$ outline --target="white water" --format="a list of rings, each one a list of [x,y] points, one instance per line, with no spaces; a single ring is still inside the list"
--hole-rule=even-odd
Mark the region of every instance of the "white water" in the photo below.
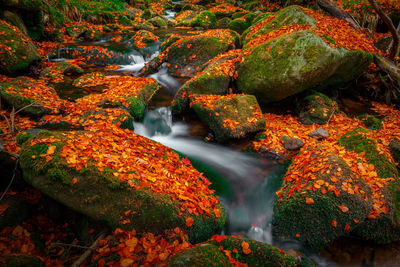
[[[271,244],[272,240],[271,230],[269,222],[272,217],[272,196],[270,201],[265,201],[265,205],[260,205],[263,207],[253,207],[245,199],[244,194],[252,191],[266,180],[265,172],[260,171],[263,165],[259,160],[246,154],[232,150],[231,148],[190,138],[188,125],[181,122],[173,122],[170,109],[166,107],[161,107],[146,113],[143,122],[134,122],[135,133],[147,137],[184,154],[191,158],[198,160],[217,170],[222,173],[228,182],[237,188],[233,202],[229,203],[222,199],[229,217],[230,229],[234,232],[247,233],[247,236],[253,239]]]
[[[165,13],[164,18],[168,20],[169,19],[174,18],[176,14],[176,12],[172,10],[166,10],[166,15]]]
[[[140,53],[136,51],[134,51],[130,54],[129,55],[130,60],[131,58],[131,63],[126,65],[120,65],[120,67],[117,71],[128,72],[132,72],[136,74],[138,72],[145,66],[145,64],[152,60],[154,58],[158,56],[159,52],[158,50],[157,50],[149,56],[145,57]]]

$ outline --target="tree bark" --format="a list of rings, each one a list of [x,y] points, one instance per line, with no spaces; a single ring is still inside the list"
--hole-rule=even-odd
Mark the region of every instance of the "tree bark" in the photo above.
[[[372,6],[375,11],[380,17],[388,27],[390,32],[392,35],[393,39],[392,46],[390,50],[389,59],[394,60],[398,53],[399,45],[399,36],[398,29],[396,29],[392,21],[385,13],[377,4],[374,0],[368,0],[369,2]]]

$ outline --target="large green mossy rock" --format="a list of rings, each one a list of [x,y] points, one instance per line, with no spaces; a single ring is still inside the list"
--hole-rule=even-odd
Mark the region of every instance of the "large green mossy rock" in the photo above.
[[[28,32],[24,23],[20,16],[17,14],[6,10],[2,12],[0,12],[0,17],[10,24],[16,26],[24,35],[28,36]]]
[[[298,113],[299,121],[306,125],[311,125],[314,123],[321,125],[328,123],[330,119],[338,110],[338,106],[336,102],[331,99],[327,96],[321,93],[315,93],[304,98],[299,105],[299,111]]]
[[[189,20],[185,20],[179,23],[178,22],[178,26],[185,26],[196,27],[211,28],[215,28],[217,25],[217,20],[215,14],[207,10],[205,10],[200,13],[191,19]]]
[[[310,88],[317,88],[319,89],[330,86],[337,86],[349,82],[357,77],[369,66],[372,61],[373,55],[359,50],[353,51],[349,51],[343,48],[334,49],[317,35],[311,31],[300,31],[295,33],[271,39],[253,48],[238,68],[238,76],[236,82],[237,88],[244,93],[255,95],[260,102],[267,103],[281,100],[287,97],[301,92]]]
[[[221,247],[225,250],[229,250],[232,257],[242,263],[248,264],[248,266],[313,266],[317,266],[311,262],[307,259],[300,262],[296,261],[292,256],[279,249],[268,244],[244,238],[229,237],[225,237],[225,239],[220,242],[213,240],[207,242],[216,246]],[[242,243],[245,242],[249,245],[250,254],[244,254],[243,249]]]
[[[195,35],[190,37],[185,37],[173,43],[167,50],[167,61],[171,64],[167,71],[173,76],[178,77],[182,76],[189,77],[193,77],[197,72],[202,70],[202,65],[211,59],[222,53],[235,48],[235,44],[239,37],[235,32],[227,30],[219,30],[211,30],[204,34]]]
[[[199,266],[232,266],[230,262],[223,252],[219,250],[217,246],[211,244],[202,244],[183,252],[170,257],[165,263],[166,265],[172,267]]]
[[[37,49],[29,39],[19,31],[17,27],[8,25],[0,22],[0,31],[5,33],[0,35],[0,43],[4,45],[0,49],[0,73],[11,75],[15,75],[24,71],[27,70],[30,65],[42,59]]]
[[[167,27],[167,23],[165,19],[159,16],[152,18],[149,20],[147,21],[149,22],[155,27],[161,28],[165,28]]]
[[[201,74],[194,77],[185,83],[179,90],[175,95],[171,106],[171,110],[174,115],[178,115],[184,112],[189,106],[189,95],[223,95],[228,93],[229,86],[232,78],[221,70],[223,64],[227,63],[227,60],[231,60],[234,59],[234,56],[227,56],[215,61],[215,62],[209,64],[207,68]]]
[[[0,97],[7,105],[12,106],[17,110],[24,108],[22,112],[27,115],[34,117],[39,117],[43,115],[51,113],[51,109],[47,107],[31,98],[23,96],[20,93],[26,90],[35,90],[36,84],[32,82],[29,78],[25,77],[20,77],[10,81],[0,82]],[[53,88],[49,87],[49,88],[55,96],[57,94]]]
[[[93,165],[95,161],[89,158],[84,164],[88,165],[79,170],[69,166],[65,158],[60,154],[66,144],[68,132],[54,132],[42,131],[22,145],[20,156],[20,163],[24,179],[34,187],[62,204],[95,220],[104,223],[113,229],[120,228],[127,230],[135,229],[139,233],[149,232],[160,235],[165,230],[178,227],[187,231],[190,242],[195,243],[204,241],[214,234],[221,231],[225,222],[224,208],[219,203],[217,207],[220,211],[219,217],[215,216],[214,211],[210,211],[210,216],[205,214],[196,216],[180,209],[180,201],[163,192],[157,193],[150,189],[150,185],[142,187],[131,187],[128,182],[122,181],[113,174],[117,171],[106,167],[101,171]],[[159,160],[160,149],[171,152],[170,149],[154,143],[158,148],[143,145],[142,150],[143,155],[147,155],[148,160]],[[56,147],[49,160],[41,156],[47,153],[51,145]],[[82,131],[83,132],[74,132],[75,138],[79,138],[90,133]],[[189,227],[185,224],[188,217],[192,217],[195,222]],[[178,166],[175,173],[171,171],[170,175],[181,176]],[[141,184],[140,180],[132,179],[130,183]],[[111,143],[117,148],[121,143]],[[146,138],[141,144],[149,142]],[[144,139],[141,135],[134,138]],[[40,143],[43,138],[47,143]],[[39,143],[31,143],[38,140]]]
[[[269,18],[272,15],[267,13],[261,15],[255,19],[252,26],[242,34],[242,40],[245,45],[252,39],[263,34],[267,34],[272,31],[281,28],[282,26],[286,26],[294,24],[301,25],[311,25],[315,26],[315,19],[309,16],[305,13],[301,7],[294,5],[296,6],[290,6],[286,8],[282,9],[275,13],[275,17],[270,21],[266,22]],[[259,30],[254,32],[254,28],[255,29],[259,27],[258,23],[265,24]]]
[[[249,27],[250,27],[251,23],[245,20],[245,19],[238,18],[229,22],[229,23],[227,26],[228,28],[241,34]]]
[[[21,15],[22,20],[23,20],[30,38],[37,40],[43,37],[44,29],[44,9],[45,5],[42,1],[22,0],[2,0],[1,3],[2,8],[12,10],[16,12]]]
[[[265,126],[265,120],[255,97],[250,95],[236,95],[238,96],[224,97],[216,100],[212,103],[213,109],[201,102],[194,102],[192,108],[200,118],[203,121],[208,125],[215,135],[216,141],[223,142],[231,138],[244,138],[247,134],[257,132],[263,130]]]
[[[350,169],[348,165],[336,155],[324,156],[316,150],[307,163],[310,166],[319,166],[326,163],[329,167],[323,172],[317,168],[311,175],[315,179],[305,179],[295,184],[285,179],[277,200],[274,206],[273,229],[273,233],[278,237],[286,239],[297,239],[305,246],[311,250],[318,251],[333,241],[340,237],[348,235],[358,224],[354,219],[360,222],[365,220],[372,206],[371,190],[367,184],[362,180],[357,178]],[[357,181],[358,191],[365,193],[352,194],[347,191],[343,190],[342,183],[346,183],[350,180]],[[289,169],[289,173],[303,172],[302,166],[292,164]],[[348,208],[348,211],[343,212],[342,205]],[[335,190],[329,190],[329,185],[334,186]],[[308,174],[311,169],[307,169]]]
[[[376,167],[379,178],[393,179],[390,183],[382,188],[382,194],[385,204],[388,209],[375,218],[370,218],[364,221],[355,231],[355,235],[356,235],[365,240],[372,241],[381,244],[386,244],[400,239],[400,183],[398,179],[399,175],[394,162],[390,161],[385,155],[377,150],[377,145],[375,141],[366,137],[365,134],[369,131],[363,128],[356,128],[356,129],[345,134],[339,138],[338,143],[350,151],[353,151],[357,153],[363,153],[368,162]]]

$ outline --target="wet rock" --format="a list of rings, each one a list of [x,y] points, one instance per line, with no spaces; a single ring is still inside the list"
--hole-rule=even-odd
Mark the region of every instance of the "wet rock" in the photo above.
[[[175,95],[171,107],[173,114],[176,115],[183,113],[187,109],[189,105],[189,95],[223,95],[228,93],[229,86],[231,81],[231,77],[226,73],[221,70],[224,64],[227,64],[229,60],[236,58],[236,56],[226,56],[214,62],[209,64],[207,68],[203,72],[203,73],[191,79],[184,84]]]
[[[84,73],[84,71],[82,68],[75,64],[67,62],[57,62],[54,67],[50,67],[46,68],[42,71],[40,75],[54,81],[62,81],[57,79],[61,78],[59,77],[58,77],[60,73],[64,75],[70,75],[74,76],[79,75]],[[52,71],[55,70],[54,72]]]
[[[236,40],[239,38],[237,34],[232,31],[226,30],[219,29],[215,30],[210,30],[204,33],[188,37],[184,37],[172,44],[169,48],[167,54],[168,63],[170,64],[168,71],[172,76],[179,77],[192,77],[204,67],[202,65],[211,59],[222,53],[235,48]]]
[[[127,16],[120,14],[118,17],[118,23],[122,25],[129,26],[133,25],[132,24],[131,18],[130,20]]]
[[[291,151],[296,151],[303,147],[304,146],[304,142],[300,139],[296,138],[290,138],[285,140],[283,145],[286,150]]]
[[[10,10],[16,13],[21,15],[21,19],[22,19],[26,27],[29,37],[34,40],[38,40],[43,37],[44,29],[44,16],[45,12],[44,11],[45,5],[43,2],[37,1],[13,0],[4,0],[1,2],[2,10]]]
[[[281,190],[277,191],[278,199],[274,204],[273,232],[277,237],[297,240],[305,246],[312,250],[318,251],[334,240],[347,235],[366,219],[372,207],[371,189],[365,181],[361,179],[357,180],[357,194],[342,185],[346,181],[358,179],[344,160],[335,155],[325,155],[322,149],[317,147],[312,150],[312,155],[305,161],[300,154],[295,157],[283,180]],[[299,172],[307,174],[308,179],[299,177]],[[311,153],[308,149],[302,153]],[[324,166],[328,167],[322,172]]]
[[[208,214],[193,214],[186,210],[180,208],[186,201],[179,198],[174,198],[167,191],[151,190],[152,186],[159,186],[155,177],[176,177],[180,182],[187,183],[189,188],[197,187],[194,176],[198,175],[199,180],[201,175],[194,168],[187,174],[182,174],[182,169],[193,168],[190,164],[181,162],[178,154],[158,143],[137,135],[133,135],[127,139],[115,136],[116,140],[108,140],[111,146],[117,148],[124,142],[124,157],[135,157],[136,146],[140,146],[140,152],[147,158],[138,158],[137,163],[129,167],[131,171],[126,175],[134,176],[140,173],[140,177],[127,181],[122,180],[116,176],[116,171],[108,168],[99,168],[101,160],[94,156],[90,159],[91,165],[75,168],[72,162],[74,157],[66,157],[62,155],[62,149],[69,143],[84,137],[88,134],[100,135],[91,139],[91,143],[100,143],[104,132],[93,133],[83,131],[73,132],[74,136],[70,136],[71,132],[40,132],[33,140],[40,142],[32,146],[30,142],[24,142],[20,155],[20,164],[23,171],[24,179],[35,188],[73,210],[86,215],[98,222],[102,222],[113,228],[120,228],[128,230],[134,229],[139,233],[151,232],[155,234],[160,234],[165,230],[177,227],[186,230],[192,243],[205,241],[214,234],[220,232],[225,222],[225,216],[223,208],[213,196],[211,191],[199,190],[196,198],[204,199],[205,194],[209,194],[208,201],[210,209]],[[113,162],[122,166],[126,160],[121,157],[121,153],[113,148],[109,152]],[[160,169],[150,168],[144,173],[143,164],[156,164],[163,164],[163,170],[169,169],[168,174],[161,174]],[[46,153],[50,146],[55,147],[52,159],[47,162],[40,154]],[[79,145],[76,155],[82,155],[85,147]],[[187,226],[186,220],[190,216],[193,220],[193,225]],[[174,183],[175,179],[171,179],[168,186],[179,186]],[[41,143],[42,139],[54,141]],[[185,195],[185,199],[196,192]],[[143,182],[149,186],[139,186]],[[180,190],[187,190],[181,186]]]
[[[375,130],[380,130],[382,127],[382,121],[374,116],[372,115],[367,114],[363,114],[358,117],[364,124],[368,129]]]
[[[244,45],[248,43],[252,39],[264,34],[267,34],[284,26],[288,26],[293,24],[302,25],[315,25],[315,19],[307,15],[299,6],[294,5],[282,9],[275,13],[276,17],[256,31],[255,32],[254,28],[260,27],[256,25],[269,18],[271,14],[262,14],[260,15],[252,21],[253,25],[247,30],[242,34],[242,40]]]
[[[215,14],[207,10],[205,10],[200,13],[191,19],[187,19],[187,18],[177,24],[180,26],[200,27],[207,29],[208,28],[215,28],[217,25],[217,20]]]
[[[167,27],[167,23],[164,18],[163,18],[159,16],[155,17],[147,21],[149,22],[154,26],[160,28],[165,28]]]
[[[394,163],[389,160],[384,153],[380,153],[374,140],[364,137],[368,130],[360,127],[348,132],[338,139],[338,144],[353,152],[362,154],[367,159],[369,164],[373,165],[376,170],[376,175],[381,178],[386,180],[388,183],[382,186],[382,192],[380,196],[384,205],[384,212],[379,213],[375,211],[370,213],[367,219],[362,222],[354,231],[355,235],[365,240],[371,241],[380,244],[386,244],[394,241],[400,239],[400,223],[397,213],[398,215],[400,205],[399,200],[396,196],[400,194],[400,182],[394,177],[398,177],[398,172]]]
[[[241,34],[249,27],[250,27],[251,23],[245,19],[239,18],[229,21],[228,28]]]
[[[329,132],[326,130],[322,128],[318,128],[314,130],[309,133],[308,136],[314,138],[318,140],[324,139],[329,137]]]
[[[261,148],[260,146],[259,152],[261,156],[267,159],[275,160],[279,160],[283,159],[283,156],[278,153],[272,149],[267,148],[269,147],[263,146]]]
[[[227,17],[226,17],[219,19],[217,22],[217,27],[220,28],[228,28],[228,26],[231,21],[231,19]]]
[[[31,105],[34,100],[24,96],[20,93],[28,89],[33,90],[37,86],[31,78],[25,77],[20,77],[12,80],[0,83],[0,96],[5,103],[10,106],[14,106],[16,110],[24,108],[22,112],[27,115],[33,117],[39,117],[43,115],[51,113],[51,109],[43,104],[38,102],[34,105]],[[47,87],[52,94],[57,95],[55,91],[52,87]]]
[[[247,134],[256,132],[264,129],[265,125],[265,120],[262,114],[259,106],[254,96],[246,95],[237,95],[233,96],[222,97],[213,101],[212,107],[207,106],[207,96],[204,97],[205,102],[202,102],[201,97],[199,102],[192,100],[192,108],[200,118],[203,121],[207,124],[214,133],[217,141],[219,142],[223,142],[230,138],[244,138]]]
[[[254,46],[238,68],[238,76],[236,82],[237,88],[243,93],[255,95],[260,102],[267,103],[278,101],[311,88],[316,88],[320,89],[344,84],[354,79],[364,72],[374,58],[372,54],[357,50],[350,51],[343,48],[332,48],[328,43],[318,36],[311,30],[302,30],[294,33],[273,38]],[[277,17],[253,34],[250,27],[242,36],[244,43],[244,48],[249,48],[250,41],[257,36],[271,31],[289,23],[307,24],[314,19],[305,14],[299,7],[289,7],[278,11]],[[287,17],[283,15],[289,12],[295,12],[293,16]]]
[[[298,106],[298,116],[300,122],[306,125],[310,125],[314,123],[321,125],[328,123],[330,119],[338,110],[338,106],[336,102],[331,99],[327,96],[321,93],[316,93],[306,97],[302,100]]]
[[[180,35],[175,34],[171,34],[160,46],[160,48],[161,52],[165,51],[170,45],[182,38]]]
[[[218,246],[205,243],[207,244],[202,244],[194,247],[186,251],[177,254],[172,256],[165,262],[166,266],[176,267],[185,266],[231,266],[229,259],[225,256],[223,252],[219,250]]]
[[[1,17],[10,24],[16,26],[24,35],[28,36],[28,32],[24,23],[20,16],[17,14],[6,10],[0,14]]]
[[[31,65],[37,63],[35,62],[41,61],[41,57],[37,49],[33,44],[26,36],[21,33],[17,27],[2,22],[0,25],[0,31],[5,33],[0,36],[0,43],[4,44],[8,51],[3,51],[0,63],[0,73],[11,75],[15,75],[22,72],[27,70]]]
[[[268,244],[244,238],[230,237],[226,236],[220,243],[215,240],[211,240],[207,243],[220,247],[221,246],[225,250],[230,251],[232,256],[235,257],[242,263],[248,264],[248,266],[317,266],[305,257],[296,262],[296,259],[287,253],[282,250]],[[248,245],[248,251],[244,249],[247,243]]]

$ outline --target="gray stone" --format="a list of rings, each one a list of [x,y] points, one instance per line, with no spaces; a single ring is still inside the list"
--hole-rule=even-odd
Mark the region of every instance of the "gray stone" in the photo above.
[[[318,128],[314,130],[309,133],[308,136],[314,138],[318,140],[326,138],[330,137],[329,136],[329,132],[324,129],[320,128]]]
[[[302,147],[304,146],[304,142],[300,139],[296,138],[290,138],[286,140],[285,139],[283,146],[284,144],[284,148],[289,151],[294,151],[298,150]]]

